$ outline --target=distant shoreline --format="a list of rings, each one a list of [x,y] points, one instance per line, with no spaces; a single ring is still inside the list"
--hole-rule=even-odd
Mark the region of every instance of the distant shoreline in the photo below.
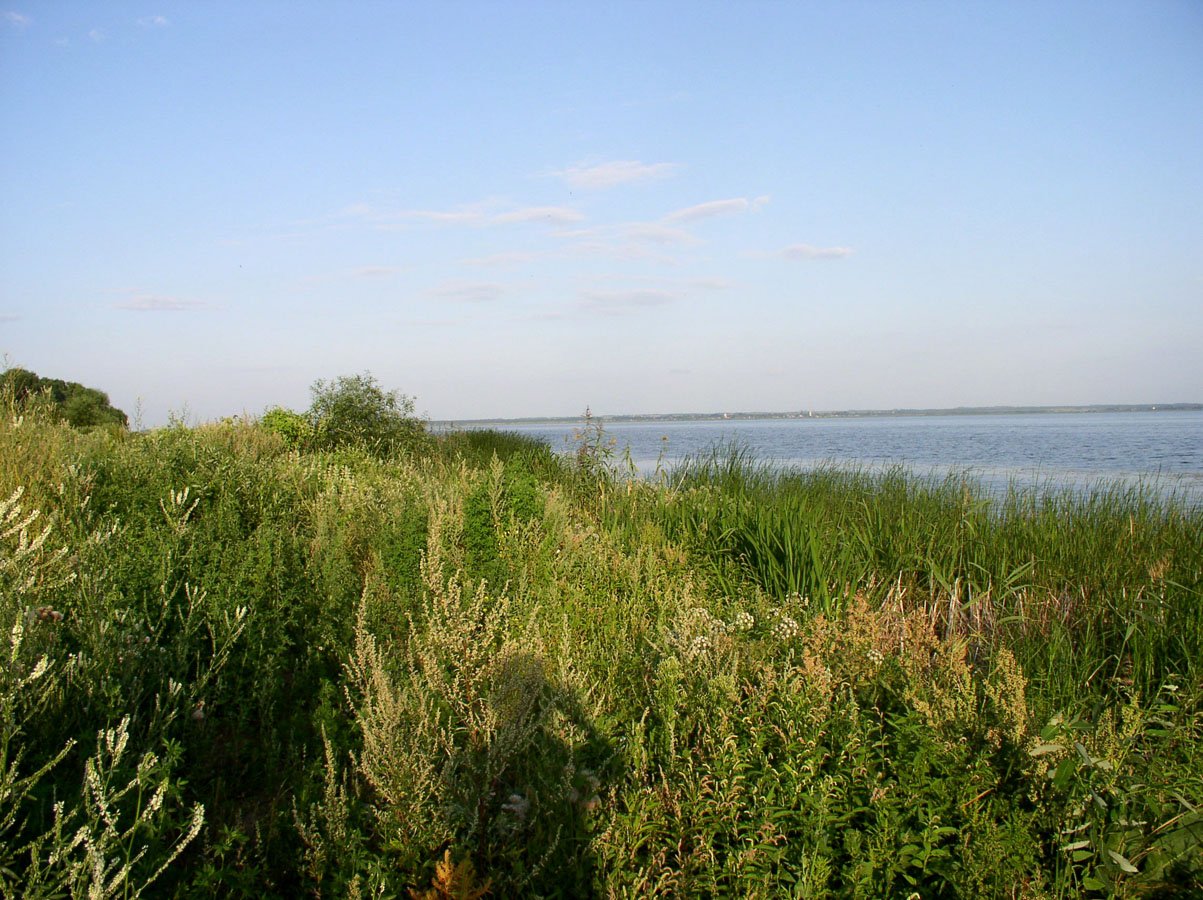
[[[961,407],[937,409],[833,410],[808,410],[781,412],[677,413],[627,415],[594,414],[594,419],[608,423],[629,422],[724,421],[779,419],[808,419],[906,417],[1038,414],[1203,411],[1203,403],[1170,403],[1166,404],[1120,404],[1077,406],[1013,406]],[[429,423],[436,426],[537,425],[580,424],[584,416],[562,417],[539,417],[433,420]]]

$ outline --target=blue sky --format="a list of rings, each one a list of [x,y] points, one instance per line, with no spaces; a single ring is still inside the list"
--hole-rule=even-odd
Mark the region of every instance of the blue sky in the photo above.
[[[12,364],[98,387],[149,426],[175,412],[200,420],[281,405],[304,409],[313,380],[368,370],[435,419],[619,413],[1203,401],[1203,4],[1195,2],[985,3],[620,2],[616,3],[76,3],[17,0],[0,9],[0,349]]]

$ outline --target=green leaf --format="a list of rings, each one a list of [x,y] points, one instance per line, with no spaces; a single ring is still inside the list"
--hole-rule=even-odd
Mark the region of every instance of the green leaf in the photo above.
[[[1109,849],[1107,852],[1112,859],[1121,870],[1130,874],[1137,874],[1139,870],[1126,858],[1117,852]]]

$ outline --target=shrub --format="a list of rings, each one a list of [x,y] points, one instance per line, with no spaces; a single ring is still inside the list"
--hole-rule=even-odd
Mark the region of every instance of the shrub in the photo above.
[[[330,449],[350,445],[362,445],[381,455],[420,443],[425,436],[425,424],[416,416],[413,398],[395,391],[385,391],[369,372],[361,375],[341,376],[330,382],[320,379],[311,386],[312,403],[307,414],[319,449]]]
[[[261,418],[261,425],[269,432],[280,436],[289,449],[306,450],[313,444],[316,436],[315,430],[309,419],[299,413],[280,407],[275,407],[267,410]]]

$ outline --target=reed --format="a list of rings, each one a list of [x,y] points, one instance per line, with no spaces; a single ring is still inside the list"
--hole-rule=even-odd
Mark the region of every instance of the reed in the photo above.
[[[1203,671],[1203,526],[1200,511],[1144,491],[1103,485],[1088,493],[1015,491],[995,498],[963,474],[939,479],[839,467],[781,472],[739,448],[718,448],[653,481],[631,478],[599,429],[587,430],[572,463],[522,436],[463,431],[385,454],[356,446],[304,452],[251,420],[133,434],[81,433],[38,415],[0,421],[0,793],[0,896],[313,897],[1080,897],[1203,888]]]

